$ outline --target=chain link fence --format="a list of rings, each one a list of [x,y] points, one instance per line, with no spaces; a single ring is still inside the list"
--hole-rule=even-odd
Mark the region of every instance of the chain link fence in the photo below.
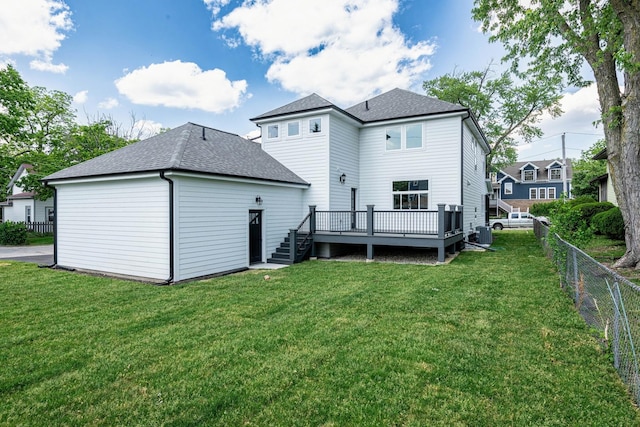
[[[640,287],[599,263],[581,250],[565,241],[557,235],[549,232],[549,228],[534,220],[534,231],[536,236],[546,250],[547,255],[556,262],[560,276],[563,289],[571,296],[577,309],[588,325],[600,332],[603,345],[612,351],[614,365],[623,381],[627,384],[636,402],[640,404],[640,378],[638,356],[640,348]]]

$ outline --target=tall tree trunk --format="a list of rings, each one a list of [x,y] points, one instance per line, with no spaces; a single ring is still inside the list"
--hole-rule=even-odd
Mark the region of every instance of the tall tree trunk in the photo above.
[[[625,51],[630,54],[632,63],[623,65],[624,73],[624,91],[620,105],[619,123],[605,123],[605,133],[609,158],[609,165],[615,191],[625,224],[625,240],[627,249],[625,255],[614,264],[615,267],[633,267],[640,268],[640,64],[640,3],[636,0],[611,0],[611,4],[623,25],[624,43]],[[603,113],[610,111],[603,108]]]

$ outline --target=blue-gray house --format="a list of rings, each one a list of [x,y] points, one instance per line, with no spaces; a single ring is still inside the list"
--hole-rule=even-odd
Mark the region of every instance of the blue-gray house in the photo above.
[[[562,160],[549,160],[518,162],[491,175],[493,191],[490,202],[491,211],[497,214],[501,210],[506,212],[517,211],[527,211],[535,203],[549,201],[560,198],[565,191],[568,197],[571,193],[572,166],[571,161],[567,158],[564,174]]]

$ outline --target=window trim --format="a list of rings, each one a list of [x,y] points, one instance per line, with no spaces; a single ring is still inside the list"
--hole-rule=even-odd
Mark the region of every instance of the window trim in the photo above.
[[[554,201],[557,197],[556,196],[556,188],[554,187],[548,187],[547,190],[547,197],[550,199],[554,199]],[[551,192],[553,192],[553,198],[551,198]]]
[[[278,123],[274,123],[276,124],[268,124],[267,127],[267,132],[266,139],[269,140],[276,140],[280,139],[280,124]],[[277,133],[277,135],[273,137],[270,136],[270,130],[271,128],[275,128]]]
[[[416,123],[402,124],[388,126],[384,128],[385,141],[385,152],[411,151],[416,150],[420,150],[425,148],[425,132],[424,123],[420,122]],[[420,146],[412,147],[407,147],[407,130],[411,127],[420,127]],[[400,136],[399,145],[397,148],[389,148],[388,141],[391,139],[389,130],[399,129]]]
[[[562,168],[550,168],[549,171],[549,180],[552,181],[561,181],[562,179]],[[555,178],[552,176],[552,172],[555,172],[553,171],[558,171],[559,177],[557,178]]]
[[[403,131],[401,134],[401,143],[402,141],[402,137],[404,137],[404,145],[406,150],[418,150],[424,148],[424,128],[422,123],[414,123],[412,124],[402,125]],[[408,136],[407,132],[409,127],[420,127],[420,146],[412,147],[407,147]]]
[[[522,178],[523,182],[536,182],[536,173],[535,169],[524,169],[522,172]],[[527,175],[527,173],[531,173],[531,175],[532,179],[526,179]]]
[[[504,185],[504,190],[503,194],[506,195],[513,195],[513,183],[511,182],[505,182]]]
[[[299,138],[302,136],[301,129],[301,121],[297,120],[292,120],[294,121],[288,121],[285,126],[286,128],[286,138],[291,139],[295,138]],[[290,129],[290,126],[294,124],[296,124],[298,132],[295,134],[291,134],[289,133]]]
[[[409,180],[404,179],[400,180],[395,180],[391,182],[392,204],[392,210],[397,211],[422,211],[429,210],[429,205],[431,201],[429,196],[430,192],[429,187],[429,179],[411,179]],[[407,196],[407,201],[409,204],[412,197],[416,199],[418,208],[403,208],[403,196]],[[407,183],[407,190],[395,190],[394,188],[396,183]],[[415,189],[411,189],[411,185],[419,187],[421,182],[426,182],[426,190]],[[426,207],[421,207],[422,196],[426,196]],[[399,203],[396,204],[396,196],[399,196]]]
[[[538,198],[538,192],[536,187],[531,187],[529,190],[529,199],[532,200],[537,200]]]
[[[322,118],[320,117],[313,117],[315,118],[310,118],[308,121],[308,127],[309,135],[313,136],[317,135],[321,135],[323,133]],[[318,130],[312,130],[312,122],[313,122],[318,120],[319,124]]]

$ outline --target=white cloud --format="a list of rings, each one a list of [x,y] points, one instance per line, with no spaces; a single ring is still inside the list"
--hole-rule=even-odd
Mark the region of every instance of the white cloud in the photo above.
[[[303,2],[296,0],[265,0],[245,3],[214,22],[212,28],[217,31],[235,30],[246,44],[254,48],[272,63],[266,76],[272,82],[280,83],[283,88],[303,95],[317,92],[339,103],[352,104],[382,91],[397,87],[408,88],[423,80],[425,72],[432,67],[427,59],[435,51],[435,44],[423,41],[412,44],[394,24],[392,19],[398,8],[398,0],[310,0]],[[236,40],[224,34],[224,38]]]
[[[46,60],[44,61],[38,59],[30,61],[30,68],[35,70],[42,71],[50,72],[60,74],[64,74],[69,67],[66,65],[61,63],[59,64],[54,64],[51,62],[51,58],[46,58]]]
[[[73,102],[77,104],[85,104],[88,99],[88,90],[82,90],[84,91],[77,92],[73,97]]]
[[[203,0],[206,6],[212,13],[214,17],[218,15],[220,12],[222,7],[226,6],[230,1],[231,0]]]
[[[98,104],[98,108],[103,109],[112,109],[120,105],[117,99],[110,97],[99,103]]]
[[[163,127],[161,123],[156,122],[152,120],[141,119],[136,121],[133,125],[132,134],[138,139],[144,139],[148,138],[157,134],[161,131]]]
[[[600,105],[596,85],[593,84],[571,93],[565,93],[561,100],[561,107],[564,112],[560,117],[554,119],[548,114],[542,115],[540,125],[544,133],[543,138],[530,144],[524,144],[517,147],[519,159],[524,160],[547,159],[561,156],[561,135],[565,132],[566,153],[567,157],[576,158],[580,156],[580,151],[588,149],[599,139],[603,138],[603,126],[595,127],[594,122],[600,119]]]
[[[65,37],[65,32],[72,29],[71,13],[68,6],[61,0],[32,0],[10,1],[4,0],[2,4],[2,13],[0,13],[0,55],[10,55],[21,54],[38,58],[31,63],[31,67],[38,70],[60,73],[64,73],[67,68],[64,64],[52,64],[51,59],[53,54],[60,46]]]
[[[187,109],[198,109],[215,113],[221,113],[238,107],[247,89],[247,84],[245,80],[232,81],[228,79],[225,72],[219,69],[207,70],[203,71],[197,64],[189,62],[177,61],[154,64],[134,70],[114,82],[120,93],[136,104],[159,106]]]

